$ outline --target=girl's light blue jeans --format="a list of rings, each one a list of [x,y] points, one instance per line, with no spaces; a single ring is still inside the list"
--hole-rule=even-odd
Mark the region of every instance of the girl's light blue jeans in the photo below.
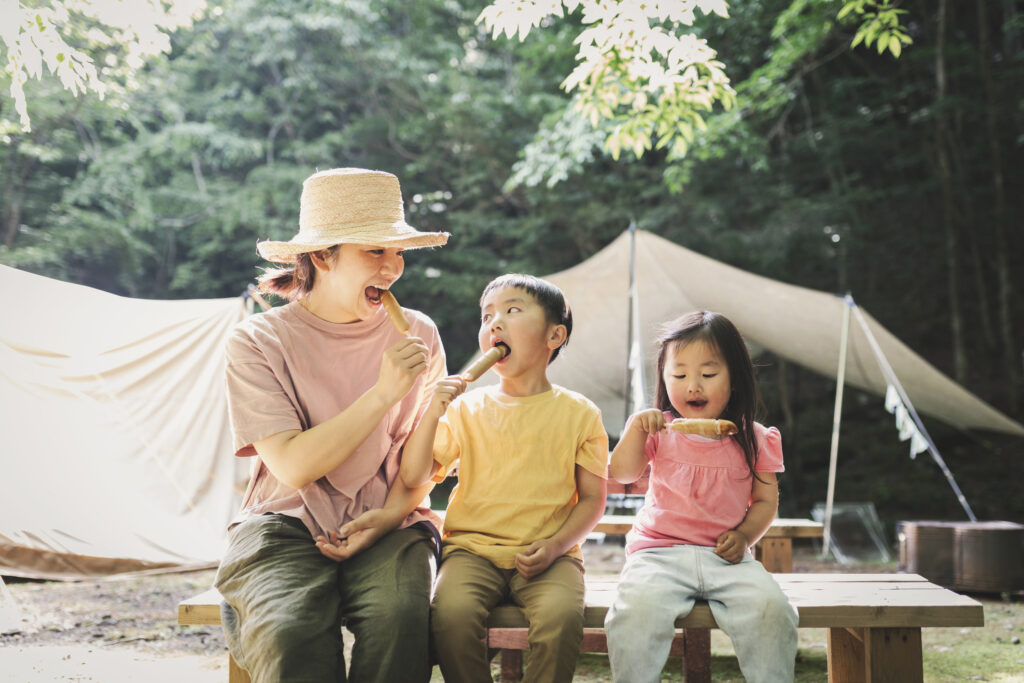
[[[711,547],[680,545],[671,547],[641,550],[628,556],[618,586],[618,593],[605,622],[613,681],[635,683],[658,682],[668,656],[676,619],[689,614],[698,598],[707,600],[716,622],[731,639],[743,675],[749,683],[791,683],[794,679],[798,614],[769,573],[747,553],[739,564],[732,564],[716,555]]]

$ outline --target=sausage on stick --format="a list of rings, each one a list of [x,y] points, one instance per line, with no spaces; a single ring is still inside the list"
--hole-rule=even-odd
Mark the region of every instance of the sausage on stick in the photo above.
[[[462,377],[467,383],[475,381],[496,363],[507,355],[509,351],[508,347],[504,344],[499,343],[487,351],[462,373]]]
[[[381,302],[391,321],[395,327],[401,334],[408,335],[410,328],[410,324],[404,313],[404,312],[392,293],[388,289],[381,292]]]
[[[676,432],[694,434],[708,437],[733,435],[738,433],[738,428],[732,421],[719,419],[696,418],[692,419],[679,418],[665,425]]]

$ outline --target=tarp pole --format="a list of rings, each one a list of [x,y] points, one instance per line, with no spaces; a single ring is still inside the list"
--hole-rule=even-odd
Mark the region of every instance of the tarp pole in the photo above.
[[[246,296],[251,300],[256,302],[264,312],[271,308],[270,304],[263,298],[254,284],[250,283],[247,287],[246,293],[242,296]]]
[[[625,385],[624,417],[623,424],[627,423],[631,413],[632,406],[636,399],[633,395],[634,358],[633,354],[634,336],[634,318],[636,314],[634,303],[636,299],[635,260],[636,226],[635,221],[631,220],[628,229],[630,237],[629,284],[628,297],[627,336],[627,356]]]
[[[977,519],[956,482],[952,474],[924,426],[917,412],[875,338],[861,312],[851,298],[851,307],[856,315],[859,324],[870,344],[880,368],[888,383],[896,389],[903,403],[921,435],[927,443],[929,452],[943,473],[971,522],[976,522]]]
[[[841,415],[845,382],[845,373],[846,369],[850,312],[853,301],[848,293],[844,298],[839,357],[837,375],[837,385],[831,439],[829,473],[824,522],[823,548],[822,555],[828,555],[830,548],[830,536],[834,494]]]

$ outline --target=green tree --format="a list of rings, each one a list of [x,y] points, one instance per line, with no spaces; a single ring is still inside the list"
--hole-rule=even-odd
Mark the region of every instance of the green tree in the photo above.
[[[102,98],[109,88],[120,89],[130,87],[134,74],[148,57],[167,51],[169,44],[169,33],[192,22],[205,7],[205,0],[51,0],[44,2],[28,0],[0,0],[0,36],[6,51],[5,71],[9,79],[9,88],[23,132],[31,129],[25,85],[31,79],[44,80],[46,71],[59,80],[61,86],[75,96],[91,91]],[[105,58],[97,61],[95,53],[98,48],[106,48]]]

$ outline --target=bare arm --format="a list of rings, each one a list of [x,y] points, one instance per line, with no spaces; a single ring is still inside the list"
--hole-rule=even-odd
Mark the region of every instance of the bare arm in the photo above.
[[[543,572],[557,559],[583,540],[600,519],[605,509],[607,483],[605,479],[577,465],[575,478],[577,483],[578,501],[559,530],[549,538],[534,542],[522,553],[516,556],[516,568],[521,575],[527,578],[531,578]]]
[[[619,482],[626,484],[636,481],[643,472],[648,463],[645,447],[647,437],[663,429],[666,424],[661,410],[649,409],[634,414],[630,417],[620,439],[611,454],[610,475]]]
[[[758,541],[769,528],[777,513],[779,497],[776,474],[768,472],[758,472],[758,476],[762,478],[764,482],[754,479],[751,504],[743,521],[733,530],[724,532],[719,538],[715,550],[716,554],[733,563],[739,562],[746,551]]]
[[[403,451],[400,469],[400,477],[407,486],[416,487],[426,484],[439,466],[433,459],[433,448],[438,422],[452,400],[466,389],[466,380],[459,376],[450,376],[439,381],[435,388],[432,400],[419,423],[407,441]]]
[[[384,354],[377,383],[341,412],[330,419],[307,430],[288,430],[257,441],[253,445],[263,461],[278,480],[293,488],[299,489],[323,476],[345,461],[372,432],[391,408],[410,390],[415,380],[427,367],[428,349],[420,338],[408,337],[387,350]]]
[[[382,508],[367,511],[355,519],[342,526],[337,533],[329,532],[328,537],[316,536],[315,544],[322,554],[329,558],[339,562],[349,558],[370,546],[387,533],[398,527],[407,516],[417,507],[433,487],[433,483],[415,488],[406,487],[400,477],[396,477]]]

